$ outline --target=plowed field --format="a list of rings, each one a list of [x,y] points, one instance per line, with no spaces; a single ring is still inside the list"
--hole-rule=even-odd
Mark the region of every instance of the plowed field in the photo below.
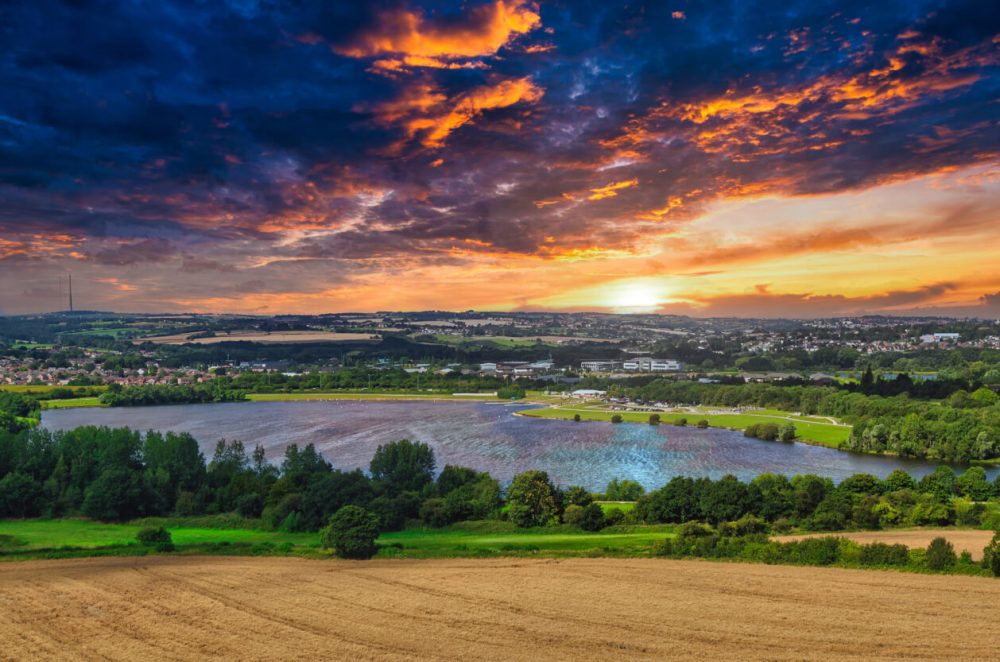
[[[704,659],[946,658],[984,659],[1000,657],[1000,582],[984,578],[649,559],[463,560],[346,562],[275,558],[158,557],[0,563],[0,659],[341,659],[550,660],[699,658]]]

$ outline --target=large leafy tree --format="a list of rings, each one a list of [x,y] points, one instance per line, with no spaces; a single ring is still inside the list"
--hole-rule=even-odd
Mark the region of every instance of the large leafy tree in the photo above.
[[[509,517],[514,524],[520,527],[542,526],[552,519],[558,516],[559,512],[556,490],[545,471],[531,470],[515,476],[508,491]]]

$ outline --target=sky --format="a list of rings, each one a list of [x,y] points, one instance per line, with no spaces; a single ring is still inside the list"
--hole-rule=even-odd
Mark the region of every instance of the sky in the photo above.
[[[704,316],[817,317],[863,314],[941,314],[1000,318],[1000,6],[983,0],[650,2],[489,0],[369,2],[218,0],[212,2],[32,0],[0,6],[0,315],[65,310],[69,273],[77,309],[149,312],[307,313],[443,309],[656,312]]]

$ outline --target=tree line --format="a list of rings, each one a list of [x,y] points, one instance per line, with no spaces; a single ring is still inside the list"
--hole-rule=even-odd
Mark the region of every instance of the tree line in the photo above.
[[[677,477],[648,495],[635,480],[613,480],[604,494],[594,494],[580,486],[557,487],[544,471],[532,470],[516,475],[506,490],[488,473],[447,464],[438,474],[433,450],[426,444],[404,440],[379,445],[366,471],[336,469],[312,446],[289,445],[280,464],[270,464],[259,444],[249,452],[242,442],[221,440],[207,461],[192,435],[89,426],[58,432],[40,429],[0,433],[0,517],[75,516],[122,521],[140,517],[234,513],[270,528],[297,531],[319,530],[342,506],[357,506],[375,515],[380,530],[395,530],[414,520],[435,528],[464,520],[506,518],[519,527],[537,527],[563,523],[593,531],[620,523],[681,523],[695,520],[715,524],[756,516],[777,530],[800,527],[816,531],[908,525],[978,524],[989,516],[982,502],[1000,495],[1000,480],[990,483],[982,467],[972,467],[960,475],[943,466],[918,481],[898,469],[883,480],[867,474],[854,475],[838,484],[826,477],[763,474],[746,483],[728,475],[720,479]],[[635,500],[634,510],[603,509],[597,500]]]

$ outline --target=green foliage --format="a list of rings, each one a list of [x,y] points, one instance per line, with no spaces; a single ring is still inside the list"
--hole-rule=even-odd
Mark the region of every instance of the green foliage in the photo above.
[[[1000,532],[996,532],[988,545],[984,548],[983,559],[983,567],[987,569],[995,577],[1000,577]]]
[[[871,566],[906,566],[910,561],[908,548],[904,545],[900,544],[888,544],[875,542],[877,543],[861,545],[858,560],[859,564]]]
[[[748,426],[744,429],[744,436],[767,441],[773,441],[778,440],[781,435],[781,431],[776,423],[755,423]],[[794,440],[794,425],[792,432]]]
[[[707,429],[709,426],[709,421],[705,419],[699,419],[696,424],[697,429]]]
[[[646,492],[644,487],[636,481],[627,479],[613,479],[607,486],[605,492],[605,499],[611,501],[635,501]]]
[[[347,559],[367,559],[373,557],[378,548],[375,542],[379,534],[379,521],[376,515],[358,506],[344,506],[331,517],[328,525],[321,532],[321,543],[324,548],[333,550],[337,556]]]
[[[137,532],[136,537],[139,543],[149,546],[154,546],[163,543],[172,543],[172,538],[170,532],[163,527],[144,527]]]
[[[432,482],[435,465],[434,452],[426,443],[402,440],[378,446],[370,464],[370,473],[379,488],[389,494],[395,495],[407,491],[419,491]]]
[[[589,491],[580,486],[570,486],[563,491],[563,503],[569,505],[587,506],[593,502],[593,497]]]
[[[509,507],[508,514],[511,521],[519,527],[530,527],[543,525],[558,516],[559,512],[556,497],[556,492],[546,472],[534,470],[521,473],[515,476],[508,490],[507,499]]]
[[[661,421],[660,415],[656,413],[651,413],[649,417],[648,421],[650,425],[659,425]]]
[[[937,537],[931,541],[926,550],[926,563],[928,568],[935,571],[942,571],[954,566],[957,560],[953,545],[946,539],[942,537]]]
[[[586,531],[598,531],[606,526],[606,520],[603,510],[599,504],[591,503],[583,507],[577,522],[578,526]]]
[[[616,423],[614,424],[622,423],[623,421],[623,417],[619,414],[614,414],[611,418],[611,423]]]

